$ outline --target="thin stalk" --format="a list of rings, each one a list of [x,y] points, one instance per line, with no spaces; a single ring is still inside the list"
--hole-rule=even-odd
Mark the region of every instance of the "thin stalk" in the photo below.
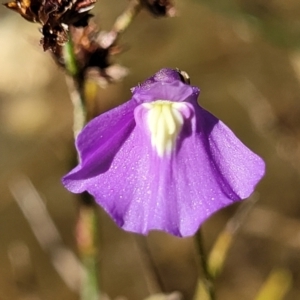
[[[208,261],[207,256],[205,252],[203,239],[201,229],[199,229],[195,236],[195,242],[197,247],[197,251],[199,263],[200,267],[201,267],[204,278],[202,280],[205,286],[207,294],[208,294],[209,298],[209,300],[215,300],[215,291],[214,282],[212,277],[209,271]]]
[[[118,36],[126,30],[140,11],[142,7],[141,2],[138,0],[131,0],[127,8],[125,10],[116,20],[112,28],[111,32],[113,32]]]
[[[73,42],[70,36],[69,41],[65,45],[63,50],[66,70],[67,70],[70,76],[67,77],[67,82],[73,107],[73,127],[74,137],[76,138],[78,134],[84,126],[88,120],[87,119],[87,112],[86,101],[84,93],[84,81],[79,74],[78,66],[74,52]]]
[[[80,300],[100,300],[99,271],[97,263],[97,255],[99,247],[97,240],[98,233],[96,205],[92,197],[84,193],[79,196],[79,209],[76,227],[76,240],[79,253],[85,272],[81,282],[80,295]],[[73,81],[69,80],[70,93],[74,109],[74,137],[76,138],[78,134],[88,120],[87,111],[88,111],[87,104],[88,102],[85,96],[84,89],[85,82],[84,81],[79,74],[77,62],[74,54],[72,40],[71,37],[64,47],[64,55],[66,67]]]
[[[140,258],[141,258],[142,266],[145,275],[146,281],[146,283],[148,287],[149,294],[165,293],[166,291],[163,281],[156,264],[150,251],[149,246],[147,242],[147,237],[138,235],[134,235],[135,241],[138,247]]]
[[[100,298],[99,276],[98,271],[99,270],[97,262],[98,245],[97,241],[98,231],[98,223],[97,212],[95,204],[93,199],[87,194],[83,194],[82,199],[86,202],[80,201],[78,218],[76,228],[76,237],[78,249],[81,257],[82,262],[86,271],[82,280],[82,285],[80,295],[80,300],[99,300]]]

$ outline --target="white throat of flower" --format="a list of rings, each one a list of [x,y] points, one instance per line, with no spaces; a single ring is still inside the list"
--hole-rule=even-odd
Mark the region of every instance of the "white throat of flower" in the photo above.
[[[178,135],[179,134],[184,123],[184,117],[181,110],[185,108],[186,104],[182,102],[175,102],[164,100],[158,100],[156,101],[142,104],[144,108],[148,109],[147,118],[147,124],[150,131],[151,137],[151,142],[152,146],[156,149],[157,153],[160,157],[164,156],[166,154],[170,154],[173,149],[174,149]]]

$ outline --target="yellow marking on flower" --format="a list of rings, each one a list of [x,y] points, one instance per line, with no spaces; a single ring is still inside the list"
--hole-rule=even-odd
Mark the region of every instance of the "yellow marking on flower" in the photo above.
[[[159,100],[149,103],[144,103],[143,106],[148,110],[147,119],[147,124],[151,134],[151,143],[156,150],[158,154],[161,158],[164,154],[170,154],[173,149],[174,149],[177,137],[182,127],[184,122],[184,118],[180,110],[185,108],[186,104],[181,102],[173,102],[165,100]]]

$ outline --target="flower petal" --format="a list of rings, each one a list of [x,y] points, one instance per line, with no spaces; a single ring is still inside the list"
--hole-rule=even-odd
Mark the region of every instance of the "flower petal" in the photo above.
[[[195,107],[196,113],[195,118],[185,124],[181,137],[190,136],[182,139],[180,149],[170,157],[160,158],[152,148],[149,137],[140,126],[135,127],[114,158],[108,171],[85,180],[85,188],[122,228],[126,230],[145,234],[150,230],[159,229],[178,236],[189,236],[196,232],[200,224],[216,211],[225,206],[249,196],[264,173],[264,162],[240,142],[234,135],[229,128],[208,112],[199,107]],[[191,135],[191,131],[198,132]]]
[[[78,137],[77,146],[81,160],[80,164],[63,179],[64,185],[72,192],[88,191],[116,222],[120,226],[126,230],[146,234],[150,230],[159,229],[177,236],[188,236],[194,234],[202,222],[218,210],[224,207],[249,196],[264,173],[265,166],[263,160],[246,147],[231,131],[228,127],[211,114],[198,105],[197,100],[199,89],[182,83],[177,71],[164,69],[133,90],[133,98],[125,104],[98,117],[89,123]],[[151,124],[155,121],[164,122],[164,134],[173,138],[169,141],[163,138],[163,147],[170,150],[168,155],[159,155],[159,151],[151,143],[151,137],[156,136],[159,141],[161,127]],[[175,110],[161,111],[162,115],[149,115],[148,111],[153,105],[153,101],[164,105],[171,101],[180,105]],[[180,125],[180,130],[173,126],[172,120]],[[180,114],[178,121],[175,114]],[[174,127],[176,135],[172,136]]]
[[[188,101],[190,97],[199,96],[199,89],[185,84],[180,81],[175,81],[170,83],[160,82],[154,82],[147,85],[147,88],[140,88],[135,90],[133,94],[133,98],[139,103],[145,103],[154,101],[159,100],[169,100],[177,102]],[[149,92],[149,88],[150,90],[152,92]]]
[[[158,82],[171,83],[177,81],[181,81],[180,73],[176,70],[167,68],[163,68],[152,76],[144,81],[144,82],[138,85],[138,86],[131,89],[133,94],[134,93],[139,92],[143,90],[149,90],[152,84],[156,82]]]
[[[63,183],[66,187],[66,188],[75,193],[79,193],[85,190],[84,185],[84,179],[87,178],[92,177],[102,172],[105,172],[110,166],[110,164],[115,155],[134,127],[135,123],[133,117],[133,111],[137,104],[134,100],[125,103],[98,117],[97,117],[87,124],[79,135],[76,141],[76,147],[79,154],[80,164],[63,178]]]

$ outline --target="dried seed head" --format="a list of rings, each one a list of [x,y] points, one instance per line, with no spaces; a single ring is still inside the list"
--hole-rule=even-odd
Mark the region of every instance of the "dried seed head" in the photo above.
[[[6,7],[17,12],[28,21],[40,23],[42,26],[41,32],[44,36],[41,40],[44,50],[48,50],[49,49],[55,53],[60,52],[61,47],[68,39],[69,26],[72,25],[76,27],[82,27],[87,26],[89,18],[92,16],[89,12],[93,7],[96,1],[97,0],[14,0],[5,4]]]
[[[113,56],[121,53],[122,49],[117,43],[114,34],[115,33],[100,31],[100,33],[94,22],[90,22],[87,27],[81,28],[70,26],[70,31],[72,39],[73,49],[77,64],[78,77],[87,77],[99,83],[99,85],[104,86],[112,82],[119,81],[128,74],[127,69],[119,65],[113,63],[112,60]],[[65,64],[63,54],[62,52],[56,52],[54,55],[55,60],[61,67],[65,68]]]

